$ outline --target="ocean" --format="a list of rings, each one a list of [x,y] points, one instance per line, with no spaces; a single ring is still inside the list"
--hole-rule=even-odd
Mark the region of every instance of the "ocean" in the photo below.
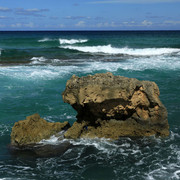
[[[89,31],[81,31],[25,32],[0,32],[0,179],[5,180],[59,180],[63,179],[72,180],[173,180],[180,179],[180,31]],[[65,88],[67,80],[74,74],[78,76],[84,76],[90,74],[100,73],[111,72],[115,75],[119,75],[134,78],[141,80],[148,80],[156,82],[160,90],[160,99],[166,107],[168,111],[168,119],[170,127],[170,136],[165,138],[145,137],[147,138],[133,138],[123,137],[116,141],[111,141],[104,139],[85,139],[69,140],[72,145],[66,152],[55,157],[36,157],[28,153],[12,154],[8,147],[10,143],[10,138],[11,130],[15,122],[25,119],[27,116],[37,113],[49,122],[59,122],[68,121],[71,125],[76,119],[76,112],[70,105],[63,102],[61,95]],[[57,143],[56,138],[52,137],[47,143],[53,144]]]

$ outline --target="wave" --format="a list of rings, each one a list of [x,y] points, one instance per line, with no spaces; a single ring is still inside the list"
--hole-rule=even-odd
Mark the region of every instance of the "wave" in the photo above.
[[[60,44],[73,44],[80,43],[84,43],[88,41],[87,39],[69,39],[71,40],[65,39],[59,39]]]
[[[53,59],[42,61],[41,62],[37,60],[32,61],[31,66],[11,66],[1,67],[0,70],[0,77],[8,77],[12,79],[17,79],[29,81],[33,80],[52,80],[52,79],[68,77],[73,74],[83,73],[87,74],[91,73],[95,73],[104,71],[117,72],[120,70],[134,71],[155,70],[172,70],[172,71],[180,69],[180,63],[179,58],[178,56],[173,57],[173,58],[169,56],[168,57],[160,56],[154,58],[154,55],[153,57],[147,58],[143,57],[139,58],[132,58],[128,60],[121,62],[109,62],[99,61],[85,62],[87,61],[82,62],[80,66],[75,63],[69,64],[67,62],[67,64],[63,61],[56,59],[57,62],[58,60],[58,66],[53,66],[52,64],[56,63]],[[36,66],[39,65],[43,65],[49,62],[49,65],[45,66]],[[59,63],[63,63],[63,65],[59,65]]]
[[[58,41],[59,39],[59,43],[62,45],[63,44],[71,44],[69,45],[80,43],[84,43],[88,41],[87,39],[60,39],[62,38],[58,39],[52,39],[48,38],[44,38],[37,41],[40,42],[45,42],[54,41]]]
[[[37,41],[40,42],[44,42],[51,41],[55,41],[55,39],[44,38]]]
[[[124,47],[125,48],[117,48],[113,47],[110,45],[106,45],[102,46],[64,46],[59,48],[62,48],[74,50],[81,51],[81,52],[94,53],[114,54],[128,55],[133,56],[154,56],[170,54],[175,53],[180,53],[180,49],[172,48],[150,48],[136,49]]]
[[[33,61],[43,61],[41,62],[48,60],[46,58],[42,57],[34,57],[30,59]]]
[[[40,64],[46,64],[44,63],[48,64],[46,63],[51,64],[62,64],[62,61],[59,59],[48,59],[42,56],[43,57],[34,57],[30,59],[31,61],[30,65],[31,64],[35,64],[33,65]]]

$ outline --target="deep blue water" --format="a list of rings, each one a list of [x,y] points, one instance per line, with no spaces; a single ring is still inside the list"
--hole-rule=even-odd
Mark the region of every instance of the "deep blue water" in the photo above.
[[[0,32],[0,179],[67,179],[78,180],[82,179],[89,180],[127,180],[131,179],[140,180],[144,179],[151,180],[159,180],[180,179],[180,67],[180,31],[127,31],[91,32]],[[10,137],[11,129],[14,123],[25,118],[27,116],[37,112],[44,118],[49,121],[58,122],[68,121],[72,124],[76,119],[76,113],[70,105],[63,103],[61,94],[65,88],[66,81],[74,74],[81,76],[98,73],[107,72],[109,71],[116,75],[137,78],[141,80],[147,80],[154,81],[158,84],[160,91],[160,98],[168,110],[168,118],[171,135],[167,138],[153,138],[155,137],[137,139],[123,138],[115,142],[99,139],[92,140],[82,139],[70,142],[75,146],[63,154],[56,157],[46,158],[39,158],[28,155],[23,155],[15,156],[10,153],[7,147],[10,142]]]

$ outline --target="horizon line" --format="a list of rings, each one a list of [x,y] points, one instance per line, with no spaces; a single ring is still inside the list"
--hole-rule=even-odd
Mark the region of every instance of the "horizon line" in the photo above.
[[[25,31],[29,32],[27,31],[32,32],[36,32],[47,31],[45,32],[50,31],[57,31],[55,32],[60,31],[58,32],[67,31],[71,31],[71,32],[75,31],[73,32],[77,31],[81,32],[82,31],[180,31],[180,30],[174,30],[170,29],[168,30],[0,30],[0,32],[20,32]]]

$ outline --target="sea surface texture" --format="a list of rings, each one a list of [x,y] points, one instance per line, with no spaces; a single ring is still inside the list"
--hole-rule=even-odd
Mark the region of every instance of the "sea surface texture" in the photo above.
[[[0,32],[0,179],[7,180],[59,180],[63,179],[74,180],[176,180],[180,179],[180,31],[136,32],[115,32],[110,32]],[[12,155],[9,150],[11,128],[16,121],[23,120],[27,116],[38,112],[42,117],[50,122],[58,122],[69,121],[71,125],[76,119],[76,113],[69,104],[63,103],[61,95],[65,88],[66,82],[73,74],[80,76],[105,72],[111,72],[115,75],[137,78],[140,80],[147,80],[154,81],[158,84],[160,91],[160,99],[166,107],[168,111],[168,119],[170,126],[170,136],[166,138],[157,138],[153,137],[132,139],[124,137],[115,142],[102,139],[87,140],[89,139],[70,140],[72,147],[68,149],[65,153],[56,157],[48,157],[40,158],[27,154]],[[53,137],[48,141],[43,142],[53,144],[57,143],[57,138]]]

